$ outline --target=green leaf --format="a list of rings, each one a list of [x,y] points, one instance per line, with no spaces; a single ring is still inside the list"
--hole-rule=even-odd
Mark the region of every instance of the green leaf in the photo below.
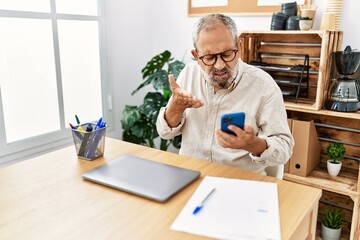
[[[133,127],[132,126],[131,132],[133,135],[139,138],[142,138],[146,139],[150,138],[154,138],[158,136],[158,134],[156,130],[156,126],[155,126],[149,122],[144,119],[145,120],[137,122]]]
[[[169,85],[168,80],[168,73],[164,70],[158,70],[158,71],[151,75],[148,79],[152,84],[155,90],[160,90]]]
[[[163,89],[163,96],[165,101],[168,102],[168,101],[172,95],[172,91],[168,89]]]
[[[133,95],[137,92],[142,88],[150,84],[151,84],[151,79],[148,79],[145,81],[136,88],[131,94],[132,95]]]
[[[182,135],[179,135],[177,136],[173,139],[171,141],[172,145],[176,148],[179,149],[181,146]]]
[[[135,135],[130,132],[132,131],[124,131],[123,134],[122,139],[125,141],[143,145],[146,143],[142,137],[139,138],[135,136]]]
[[[339,143],[330,143],[327,147],[327,152],[328,158],[334,161],[335,162],[340,163],[344,157],[346,153],[346,149],[343,144]]]
[[[141,71],[143,75],[143,79],[147,78],[149,76],[160,69],[162,69],[165,63],[166,63],[170,60],[171,54],[168,50],[165,50],[164,52],[153,57]]]
[[[338,229],[342,227],[344,223],[342,220],[342,211],[341,209],[336,207],[332,207],[332,208],[324,208],[321,214],[321,220],[324,225],[329,228],[334,229]]]
[[[176,79],[179,75],[182,70],[185,66],[185,64],[183,62],[176,60],[173,62],[169,63],[169,71],[168,69],[169,74],[173,74],[175,78]]]
[[[156,124],[156,120],[158,116],[160,108],[166,105],[167,101],[165,101],[162,94],[158,92],[151,92],[147,94],[144,99],[144,102],[140,107],[142,111],[150,122],[154,124]]]
[[[133,127],[134,124],[142,118],[142,113],[140,109],[136,106],[132,106],[126,105],[125,108],[122,113],[121,123],[124,130],[127,130]]]

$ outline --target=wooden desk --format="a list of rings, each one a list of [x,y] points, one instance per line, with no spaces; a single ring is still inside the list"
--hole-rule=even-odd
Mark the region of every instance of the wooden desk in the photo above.
[[[35,158],[0,169],[0,239],[142,239],[208,239],[203,237],[170,230],[170,226],[188,200],[194,192],[205,175],[274,182],[278,183],[282,239],[314,239],[316,225],[318,202],[321,195],[321,190],[314,188],[255,174],[238,169],[215,164],[190,158],[113,139],[107,138],[104,157],[93,161],[89,161],[78,159],[73,146],[69,147]],[[202,177],[165,203],[159,203],[105,187],[83,180],[81,174],[124,154],[130,154],[165,163],[201,171]]]

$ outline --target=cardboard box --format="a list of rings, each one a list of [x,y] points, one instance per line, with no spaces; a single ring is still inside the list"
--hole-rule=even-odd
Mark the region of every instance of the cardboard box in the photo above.
[[[289,173],[300,176],[305,177],[319,164],[320,160],[321,149],[320,144],[316,130],[315,125],[313,121],[306,121],[292,120],[292,133],[295,141],[295,145],[293,153],[289,162]]]

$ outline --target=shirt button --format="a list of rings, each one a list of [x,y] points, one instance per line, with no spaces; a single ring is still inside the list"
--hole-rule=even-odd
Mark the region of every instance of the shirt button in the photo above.
[[[280,151],[276,150],[272,153],[272,157],[275,158],[277,158],[279,156],[279,152]]]

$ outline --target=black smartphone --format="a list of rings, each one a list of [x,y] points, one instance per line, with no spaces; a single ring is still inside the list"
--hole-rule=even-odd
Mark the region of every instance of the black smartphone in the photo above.
[[[245,113],[243,112],[237,112],[239,113],[234,113],[226,114],[222,115],[221,120],[221,130],[230,134],[236,135],[233,131],[229,130],[228,127],[230,125],[235,125],[242,129],[244,129],[245,119]]]

